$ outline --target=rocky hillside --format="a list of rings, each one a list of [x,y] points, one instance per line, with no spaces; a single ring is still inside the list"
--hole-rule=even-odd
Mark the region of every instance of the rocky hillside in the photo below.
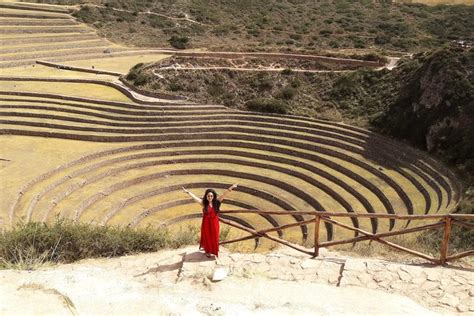
[[[453,6],[429,6],[418,4],[402,4],[389,1],[317,1],[303,0],[293,1],[287,0],[235,1],[221,0],[205,1],[201,0],[185,1],[143,1],[105,0],[99,5],[83,5],[75,15],[78,19],[97,28],[100,33],[113,41],[139,46],[155,47],[172,46],[177,48],[198,47],[223,50],[270,50],[315,51],[327,49],[370,49],[377,48],[400,51],[416,51],[438,47],[444,43],[457,39],[468,39],[472,37],[474,7],[461,5]]]
[[[399,138],[406,139],[424,149],[441,157],[448,163],[456,166],[465,173],[469,180],[474,174],[474,115],[474,51],[454,48],[416,55],[412,60],[405,61],[396,72],[392,74],[394,80],[403,84],[399,88],[397,96],[389,103],[386,111],[373,121],[373,125],[379,130]]]

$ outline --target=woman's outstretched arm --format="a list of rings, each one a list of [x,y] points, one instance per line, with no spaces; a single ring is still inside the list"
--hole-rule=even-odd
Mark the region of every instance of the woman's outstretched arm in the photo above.
[[[234,189],[237,188],[237,184],[234,184],[230,187],[224,192],[220,195],[219,195],[217,199],[221,202],[226,198],[224,197]]]
[[[201,205],[203,204],[202,199],[201,199],[194,194],[183,187],[183,191],[193,198],[193,200],[194,200]]]

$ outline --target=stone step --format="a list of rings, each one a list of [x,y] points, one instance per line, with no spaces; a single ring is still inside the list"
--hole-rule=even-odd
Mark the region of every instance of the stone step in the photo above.
[[[181,269],[178,275],[178,281],[186,279],[211,279],[215,268],[216,268],[216,260],[213,258],[209,258],[205,256],[204,252],[200,251],[196,248],[195,252],[189,248],[183,258],[183,264]]]

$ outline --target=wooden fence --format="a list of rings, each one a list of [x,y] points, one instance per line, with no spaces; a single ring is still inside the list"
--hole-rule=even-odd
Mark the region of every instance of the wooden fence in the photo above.
[[[386,245],[396,249],[425,259],[439,265],[464,257],[474,255],[474,249],[472,249],[455,254],[448,255],[449,242],[453,225],[457,225],[470,229],[474,229],[474,215],[462,214],[428,215],[411,215],[377,214],[336,213],[309,211],[290,211],[292,212],[278,211],[244,210],[231,210],[227,211],[221,211],[222,214],[232,214],[239,213],[263,215],[289,216],[300,215],[310,218],[302,221],[261,230],[256,230],[249,228],[227,219],[220,218],[221,222],[249,233],[251,235],[235,239],[221,242],[221,244],[227,244],[255,238],[263,237],[282,244],[317,258],[320,248],[344,244],[361,242],[367,240],[375,241]],[[383,238],[417,232],[436,228],[444,228],[444,232],[440,247],[440,254],[438,258],[404,247],[392,242],[388,241]],[[333,218],[369,218],[384,219],[405,220],[411,223],[422,220],[425,221],[434,221],[434,223],[411,227],[409,228],[405,227],[398,230],[378,233],[371,233],[362,229],[347,225],[336,220]],[[274,236],[269,235],[268,233],[278,231],[292,227],[300,226],[314,224],[314,251],[310,251],[300,246]],[[319,235],[321,221],[352,231],[357,233],[355,237],[341,240],[320,242]]]

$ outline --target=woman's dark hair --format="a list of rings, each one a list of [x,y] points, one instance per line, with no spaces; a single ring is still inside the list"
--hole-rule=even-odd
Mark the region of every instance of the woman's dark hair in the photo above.
[[[207,199],[208,192],[209,193],[213,193],[213,199],[212,201],[213,207],[216,213],[219,212],[220,208],[220,204],[221,204],[219,200],[217,200],[217,194],[215,190],[213,189],[207,189],[205,192],[202,200],[203,202],[205,212],[207,212],[209,202]]]

